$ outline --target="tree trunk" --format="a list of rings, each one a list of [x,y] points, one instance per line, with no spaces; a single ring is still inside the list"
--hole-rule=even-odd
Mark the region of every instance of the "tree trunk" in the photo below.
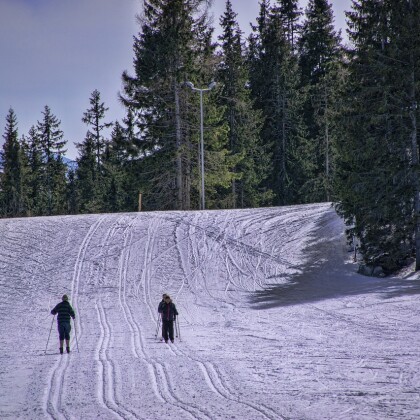
[[[191,210],[191,142],[189,136],[186,136],[185,140],[186,146],[185,148],[187,152],[186,154],[185,171],[185,185],[184,189],[185,197],[184,210]]]

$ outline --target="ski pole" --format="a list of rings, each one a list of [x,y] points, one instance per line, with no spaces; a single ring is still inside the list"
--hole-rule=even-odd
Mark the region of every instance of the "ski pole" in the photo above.
[[[158,334],[161,321],[161,314],[159,313],[158,317],[156,330],[155,337],[157,339]]]
[[[75,334],[76,342],[78,353],[80,353],[78,343],[78,341],[76,327],[76,323],[74,319],[73,320],[75,330]]]
[[[47,343],[45,350],[44,355],[46,355],[46,353],[50,337],[52,329],[53,323],[55,318],[55,314],[54,316],[51,324],[51,326],[48,338]]]
[[[182,341],[181,338],[181,336],[179,324],[179,316],[177,316],[176,319],[176,323],[179,339],[181,341]]]
[[[178,339],[179,333],[177,323],[177,319],[176,317],[174,321],[175,329],[175,334]]]

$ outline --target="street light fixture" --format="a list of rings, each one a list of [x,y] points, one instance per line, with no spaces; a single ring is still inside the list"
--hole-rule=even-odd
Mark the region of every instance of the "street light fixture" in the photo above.
[[[203,211],[205,208],[205,198],[204,175],[204,141],[203,136],[204,138],[203,117],[203,92],[210,91],[216,86],[216,82],[212,81],[208,86],[208,88],[201,89],[195,87],[193,83],[189,81],[184,82],[191,90],[196,91],[200,93],[200,150],[201,172],[201,206]]]

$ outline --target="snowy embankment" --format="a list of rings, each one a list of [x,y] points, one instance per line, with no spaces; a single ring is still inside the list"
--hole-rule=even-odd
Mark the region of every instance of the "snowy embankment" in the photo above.
[[[166,417],[177,419],[420,419],[420,305],[418,280],[410,278],[375,279],[358,276],[346,250],[343,224],[328,204],[252,210],[115,214],[0,220],[0,419],[159,419]],[[56,326],[49,312],[64,293],[68,294],[77,316],[72,333],[72,354],[59,355]],[[157,305],[163,292],[171,294],[180,312],[180,336],[169,346],[156,340]],[[46,348],[51,325],[51,338]]]

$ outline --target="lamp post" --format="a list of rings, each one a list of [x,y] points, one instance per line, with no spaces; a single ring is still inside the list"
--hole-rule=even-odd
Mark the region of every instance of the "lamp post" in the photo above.
[[[205,185],[204,176],[204,141],[203,112],[203,92],[210,91],[216,86],[216,82],[211,82],[207,88],[202,89],[194,87],[194,83],[188,81],[184,83],[192,90],[200,93],[200,152],[201,174],[201,206],[203,211],[205,208],[205,188],[204,183]]]

